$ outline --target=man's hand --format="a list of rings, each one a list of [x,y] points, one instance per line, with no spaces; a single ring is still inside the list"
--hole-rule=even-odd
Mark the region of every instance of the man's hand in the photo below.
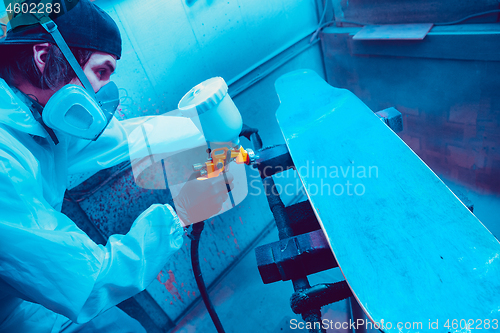
[[[217,177],[201,180],[196,179],[195,173],[183,187],[178,195],[174,200],[177,212],[180,218],[186,226],[206,219],[218,213],[222,208],[223,203],[228,199],[228,189],[223,175],[222,174]],[[235,186],[231,182],[235,179],[230,173],[226,173],[229,191]]]

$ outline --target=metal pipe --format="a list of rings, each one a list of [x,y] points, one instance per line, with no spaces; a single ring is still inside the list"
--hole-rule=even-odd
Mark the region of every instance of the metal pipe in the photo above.
[[[312,307],[320,307],[351,297],[352,293],[346,281],[340,281],[342,282],[319,284],[310,288],[298,291],[293,294],[290,301],[293,312],[298,314],[303,312]]]
[[[321,317],[322,319],[321,309],[318,308],[316,309],[309,310],[303,313],[302,312],[302,317],[306,322],[311,323],[311,328],[309,328],[309,332],[312,333],[326,333],[326,329],[323,327]]]
[[[311,323],[311,328],[309,328],[309,333],[326,333],[326,329],[322,328],[321,321],[321,307],[310,307],[307,309],[303,309],[303,312],[300,313],[304,321]],[[292,279],[292,282],[295,292],[303,292],[308,290],[311,288],[307,277],[302,277],[304,278]]]
[[[276,188],[273,178],[272,177],[267,177],[262,180],[269,205],[275,219],[278,230],[280,240],[294,236],[289,217],[286,213],[284,204],[283,203]],[[321,321],[321,308],[320,307],[307,310],[302,313],[302,318],[307,322],[312,324],[309,330],[310,333],[326,333],[326,330],[322,328]],[[292,279],[293,287],[296,292],[307,290],[311,287],[307,278],[307,277]]]
[[[309,43],[294,52],[287,54],[277,61],[273,65],[268,68],[263,70],[257,75],[252,79],[246,83],[238,87],[232,89],[231,96],[235,97],[247,89],[263,79],[280,67],[295,57],[317,44],[321,40],[318,38]]]
[[[308,31],[297,39],[272,53],[268,56],[263,59],[236,76],[231,79],[227,81],[228,86],[230,86],[254,70],[258,68],[264,64],[268,62],[277,56],[291,48],[297,44],[304,39],[308,37],[316,31],[316,27]]]
[[[280,240],[294,236],[290,221],[288,215],[286,214],[285,207],[282,201],[276,188],[276,186],[272,177],[267,177],[262,180],[267,199],[271,210],[275,219],[278,230]]]

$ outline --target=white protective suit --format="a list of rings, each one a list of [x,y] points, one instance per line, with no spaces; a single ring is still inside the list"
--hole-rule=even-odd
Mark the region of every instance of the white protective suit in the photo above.
[[[182,227],[176,214],[169,205],[154,205],[139,216],[126,235],[112,235],[105,246],[97,245],[66,216],[60,212],[69,174],[98,171],[127,160],[129,155],[127,132],[147,118],[149,123],[156,121],[161,122],[164,117],[145,117],[132,119],[121,122],[114,118],[100,138],[95,142],[62,135],[57,132],[60,143],[55,146],[43,128],[34,118],[28,108],[4,81],[0,78],[0,332],[59,332],[73,323],[86,323],[110,308],[105,314],[126,316],[113,306],[145,289],[154,279],[166,263],[169,256],[182,246]],[[164,127],[161,131],[163,137],[158,143],[174,146],[172,140],[195,137],[198,141],[200,134],[194,130],[168,136]],[[131,326],[125,329],[122,320],[116,318],[116,323],[103,329],[107,332],[137,332]],[[178,118],[180,123],[174,125],[170,128],[179,128],[185,125],[183,118]],[[149,142],[155,143],[153,132]]]

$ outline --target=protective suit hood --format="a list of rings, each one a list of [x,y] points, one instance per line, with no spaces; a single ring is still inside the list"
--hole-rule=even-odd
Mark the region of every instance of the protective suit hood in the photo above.
[[[27,105],[21,100],[7,84],[4,80],[0,78],[0,123],[8,126],[25,133],[46,138],[48,135],[40,123],[36,121]]]

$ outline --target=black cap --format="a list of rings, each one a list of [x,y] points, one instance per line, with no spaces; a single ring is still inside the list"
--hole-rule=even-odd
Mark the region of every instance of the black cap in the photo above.
[[[121,56],[121,36],[118,27],[112,18],[100,8],[88,0],[65,0],[52,2],[62,4],[63,8],[71,8],[60,15],[50,15],[50,17],[57,25],[60,32],[68,46],[88,49],[108,53],[114,55],[119,59]],[[47,42],[56,44],[52,37],[39,23],[28,27],[17,24],[14,28],[8,31],[5,38],[0,38],[0,47],[7,45],[34,44]],[[28,21],[36,21],[29,17]],[[11,22],[12,26],[16,17]],[[72,6],[64,6],[69,3]]]

